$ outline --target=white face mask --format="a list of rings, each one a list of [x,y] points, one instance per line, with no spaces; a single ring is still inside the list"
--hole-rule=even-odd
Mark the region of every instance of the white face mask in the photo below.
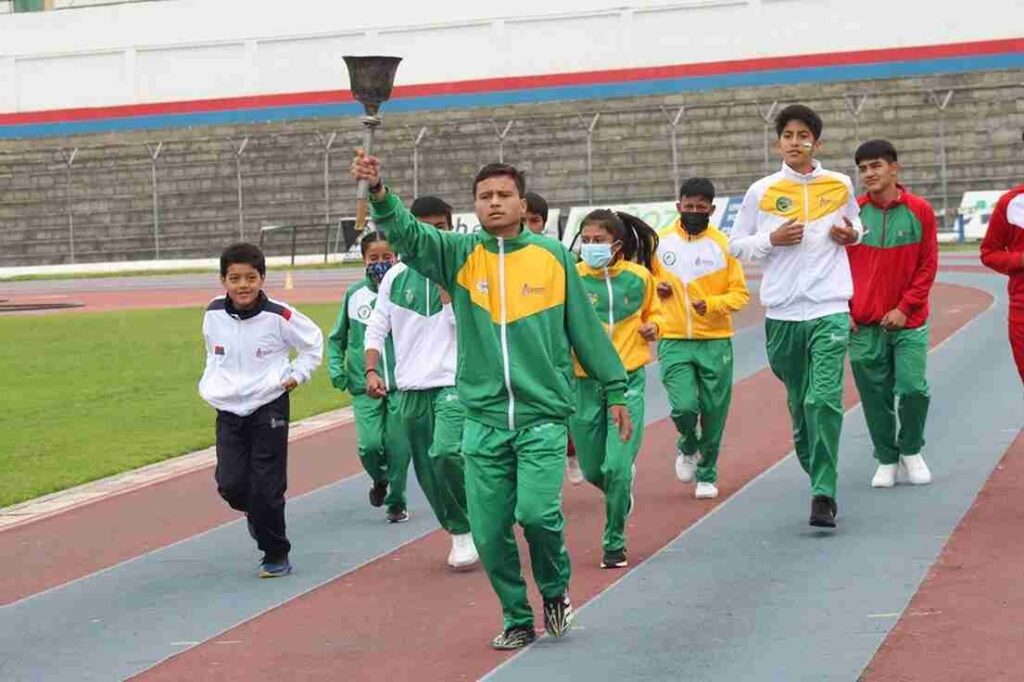
[[[587,265],[593,268],[598,269],[607,267],[612,258],[612,245],[607,243],[589,243],[581,245],[581,258]]]

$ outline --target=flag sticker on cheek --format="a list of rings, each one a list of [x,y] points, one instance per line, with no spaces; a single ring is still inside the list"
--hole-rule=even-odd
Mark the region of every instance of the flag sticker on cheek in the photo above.
[[[221,356],[225,355],[225,349],[224,347],[219,345],[215,345],[213,351],[214,349],[214,354],[217,355]]]

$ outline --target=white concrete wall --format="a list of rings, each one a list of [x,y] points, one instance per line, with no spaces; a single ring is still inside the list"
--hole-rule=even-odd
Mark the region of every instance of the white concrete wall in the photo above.
[[[341,54],[393,54],[405,57],[395,82],[405,84],[701,62],[759,57],[923,45],[1020,37],[1024,23],[1024,4],[1017,0],[975,0],[968,11],[961,4],[881,0],[588,0],[517,0],[509,9],[476,0],[380,0],[363,3],[355,0],[178,0],[26,14],[0,14],[0,113],[348,88]]]

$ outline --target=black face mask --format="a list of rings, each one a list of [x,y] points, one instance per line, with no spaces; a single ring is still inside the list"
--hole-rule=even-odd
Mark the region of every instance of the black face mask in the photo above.
[[[708,227],[710,219],[710,215],[702,212],[680,212],[680,220],[683,227],[689,235],[696,235],[701,233]]]

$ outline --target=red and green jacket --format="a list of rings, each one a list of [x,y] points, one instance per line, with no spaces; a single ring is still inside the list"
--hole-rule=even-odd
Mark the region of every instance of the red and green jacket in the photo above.
[[[1009,310],[1009,319],[1014,322],[1024,322],[1024,185],[1019,185],[1000,197],[991,216],[988,227],[980,248],[982,264],[1009,277],[1008,292],[1010,297]]]
[[[937,230],[934,211],[926,200],[899,186],[899,197],[885,208],[873,202],[868,195],[859,196],[860,216],[865,232],[860,243],[847,247],[855,293],[850,302],[851,317],[859,325],[877,324],[890,311],[897,308],[907,316],[906,328],[916,328],[925,324],[929,315],[929,295],[936,275],[938,260]]]

